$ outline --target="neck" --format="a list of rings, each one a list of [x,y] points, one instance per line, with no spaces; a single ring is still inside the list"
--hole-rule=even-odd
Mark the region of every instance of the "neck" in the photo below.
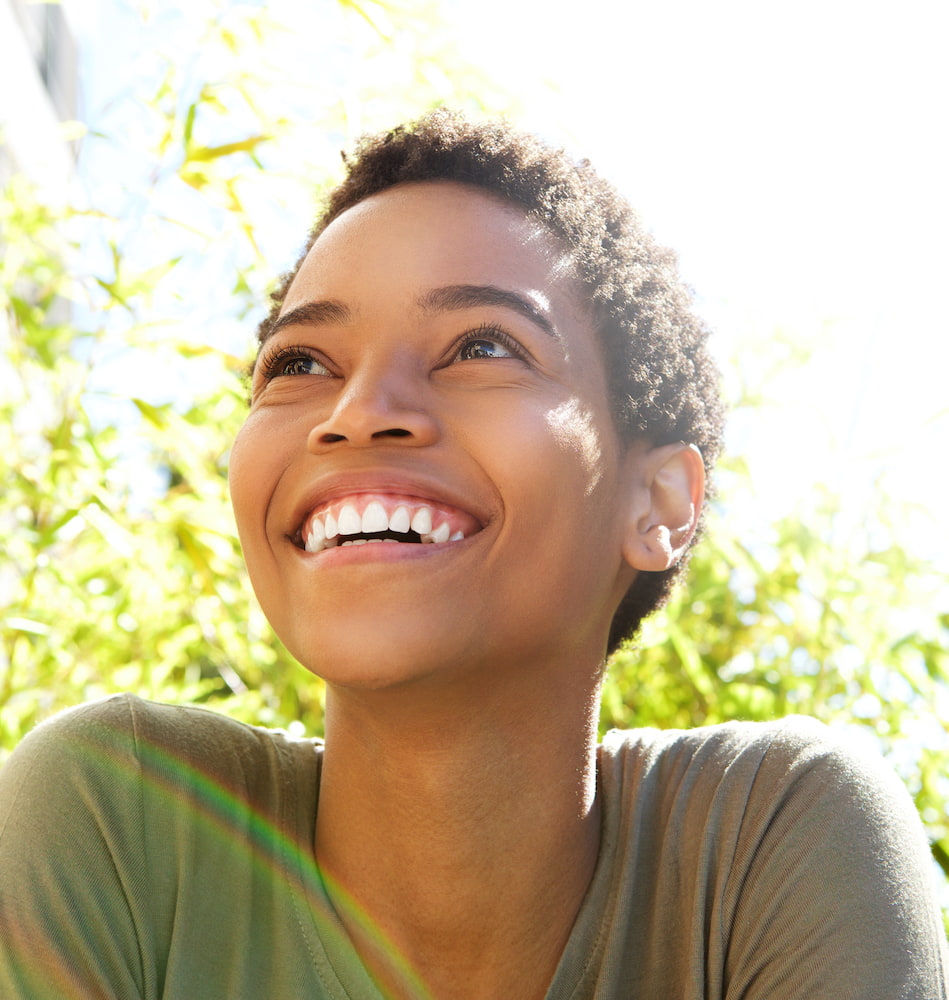
[[[596,797],[596,683],[589,679],[586,689],[567,692],[556,684],[533,685],[518,698],[469,691],[437,696],[415,690],[373,692],[329,691],[326,733],[315,850],[333,901],[365,963],[387,996],[464,1000],[500,996],[543,997],[567,939],[595,865],[599,842],[599,812]]]

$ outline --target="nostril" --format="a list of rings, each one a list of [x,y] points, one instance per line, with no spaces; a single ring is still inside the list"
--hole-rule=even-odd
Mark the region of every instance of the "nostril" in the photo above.
[[[412,436],[412,432],[406,429],[395,427],[372,433],[371,438],[375,439],[389,437],[403,438]],[[319,436],[319,442],[322,444],[332,444],[348,440],[347,436],[333,432],[328,432]]]

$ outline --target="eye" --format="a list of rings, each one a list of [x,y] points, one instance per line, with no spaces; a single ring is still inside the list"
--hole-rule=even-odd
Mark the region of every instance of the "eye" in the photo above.
[[[300,356],[283,361],[279,364],[274,374],[287,376],[320,374],[321,375],[329,374],[328,369],[320,362],[310,356]]]
[[[307,348],[293,346],[278,349],[268,353],[261,358],[260,367],[263,377],[267,380],[283,376],[303,376],[307,375],[328,376],[333,375],[325,364],[321,361]]]
[[[524,351],[512,337],[503,331],[492,327],[482,327],[464,335],[453,360],[460,361],[495,359],[523,359]]]

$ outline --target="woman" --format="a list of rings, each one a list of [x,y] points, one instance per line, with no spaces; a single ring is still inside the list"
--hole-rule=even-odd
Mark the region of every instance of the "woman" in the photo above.
[[[722,427],[716,376],[669,255],[654,245],[624,202],[588,168],[508,128],[436,111],[415,125],[363,143],[261,327],[249,416],[232,450],[231,490],[244,553],[259,600],[282,642],[327,684],[325,745],[243,725],[199,709],[158,706],[127,696],[85,706],[40,727],[16,752],[0,778],[0,994],[19,997],[216,998],[733,998],[945,997],[945,956],[922,831],[906,792],[880,762],[862,759],[809,720],[707,728],[685,733],[615,733],[596,746],[597,699],[605,654],[663,600],[695,536]]]

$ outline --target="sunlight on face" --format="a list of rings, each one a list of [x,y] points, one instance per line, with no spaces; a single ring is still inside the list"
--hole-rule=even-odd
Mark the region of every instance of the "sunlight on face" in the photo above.
[[[602,454],[600,430],[594,417],[578,398],[573,398],[558,405],[547,414],[547,422],[550,429],[565,450],[578,456],[588,476],[587,495],[593,494],[602,477]]]

